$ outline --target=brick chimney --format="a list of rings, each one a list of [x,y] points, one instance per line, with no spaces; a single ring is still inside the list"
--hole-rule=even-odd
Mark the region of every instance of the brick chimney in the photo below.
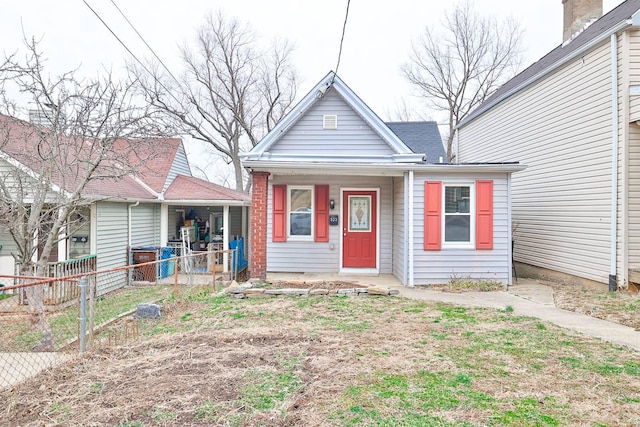
[[[603,8],[603,0],[562,0],[564,7],[563,42],[564,44],[571,39],[594,21],[598,19],[602,16]]]

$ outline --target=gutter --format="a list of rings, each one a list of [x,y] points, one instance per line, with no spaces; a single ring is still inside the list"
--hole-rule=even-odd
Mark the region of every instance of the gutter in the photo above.
[[[246,169],[254,169],[262,171],[276,171],[285,175],[302,174],[300,173],[329,175],[333,172],[338,172],[343,175],[360,175],[381,176],[386,172],[390,175],[402,176],[404,172],[410,171],[442,174],[451,173],[498,172],[502,173],[523,171],[527,167],[516,162],[510,163],[494,163],[424,164],[390,163],[361,163],[309,162],[271,161],[267,160],[257,161],[244,161]]]

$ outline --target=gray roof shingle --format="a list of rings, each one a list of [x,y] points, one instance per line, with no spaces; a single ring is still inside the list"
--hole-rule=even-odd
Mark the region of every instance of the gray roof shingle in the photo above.
[[[419,122],[386,122],[385,124],[415,153],[426,153],[427,157],[427,163],[438,163],[441,156],[445,163],[447,158],[436,121],[421,121]]]

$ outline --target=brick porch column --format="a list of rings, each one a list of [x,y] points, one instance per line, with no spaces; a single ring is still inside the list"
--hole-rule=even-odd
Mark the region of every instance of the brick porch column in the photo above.
[[[269,172],[252,171],[252,194],[251,217],[251,253],[250,274],[252,278],[266,279],[267,244],[268,180]]]

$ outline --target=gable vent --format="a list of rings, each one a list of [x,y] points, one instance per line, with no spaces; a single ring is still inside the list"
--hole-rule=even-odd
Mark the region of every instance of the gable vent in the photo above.
[[[323,118],[323,129],[337,129],[337,115],[324,115]]]

